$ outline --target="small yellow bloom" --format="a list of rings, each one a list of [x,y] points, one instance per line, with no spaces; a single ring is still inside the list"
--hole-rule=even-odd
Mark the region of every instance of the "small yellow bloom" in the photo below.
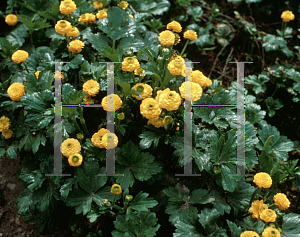
[[[79,22],[84,23],[91,24],[95,23],[96,17],[94,14],[90,13],[86,13],[82,15],[81,15],[78,20]]]
[[[181,86],[179,88],[180,93],[182,98],[183,98],[190,101],[196,101],[200,99],[202,95],[202,89],[200,85],[196,83],[187,81],[189,82],[183,82]],[[187,83],[190,84],[191,92],[191,94],[186,96],[185,93],[186,93],[186,89],[185,86]]]
[[[295,17],[293,13],[291,12],[293,11],[287,11],[289,10],[285,11],[284,11],[281,16],[281,18],[282,18],[284,22],[288,22],[292,20],[294,20]]]
[[[121,194],[122,193],[122,189],[120,185],[117,184],[113,184],[111,188],[111,193],[114,194]]]
[[[168,68],[169,72],[173,75],[181,75],[183,70],[185,70],[185,61],[181,56],[177,56],[175,59],[170,62],[169,61]]]
[[[145,74],[142,74],[146,71],[144,70],[145,69],[139,68],[134,70],[134,74],[141,77],[145,76]]]
[[[61,151],[64,156],[68,157],[72,155],[80,152],[81,151],[81,147],[80,143],[77,139],[71,138],[69,138],[65,140],[64,141],[61,145]]]
[[[264,172],[259,172],[261,173],[257,173],[254,177],[254,178],[253,182],[260,188],[270,188],[272,184],[272,179],[269,174],[268,174]]]
[[[16,63],[20,63],[26,61],[26,59],[27,59],[29,55],[28,52],[27,52],[23,50],[17,50],[14,54],[13,52],[12,58],[11,56],[12,61]]]
[[[35,71],[35,75],[37,79],[38,79],[40,72],[41,71],[37,71],[36,73]]]
[[[149,119],[147,123],[149,126],[150,124],[156,127],[157,128],[159,128],[165,126],[165,124],[164,119],[156,118],[158,119]]]
[[[140,106],[140,111],[141,115],[148,119],[155,119],[159,118],[160,113],[161,115],[162,110],[159,105],[157,101],[155,99],[151,98],[147,98],[143,100]]]
[[[68,161],[70,165],[76,167],[76,166],[80,166],[82,164],[83,158],[79,153],[75,153],[75,154],[69,156]]]
[[[129,15],[133,20],[134,18],[134,16],[130,14]]]
[[[275,228],[271,227],[269,227],[263,230],[265,231],[262,232],[262,236],[265,237],[279,237],[281,236],[279,231]]]
[[[137,95],[132,94],[132,97],[136,98],[138,100],[143,100],[143,99],[151,97],[153,90],[151,86],[147,84],[143,83],[137,83],[136,85],[131,88],[137,91],[141,92],[141,93],[140,97],[136,96]]]
[[[173,30],[175,32],[180,33],[182,30],[182,28],[179,22],[175,21],[173,21],[167,24],[167,29],[169,30]]]
[[[273,198],[274,201],[276,205],[277,205],[280,210],[284,210],[288,208],[290,205],[290,203],[286,195],[282,193],[277,193]]]
[[[169,87],[168,89],[167,87],[166,89],[162,91],[162,90],[157,91],[157,95],[155,99],[157,100],[161,108],[163,108],[167,110],[167,111],[178,110],[178,109],[181,104],[181,100],[182,100],[179,94],[175,91],[170,91]]]
[[[101,141],[102,144],[101,144],[103,148],[109,149],[113,149],[113,148],[117,147],[118,143],[118,136],[117,138],[116,134],[112,133],[107,133],[103,135]],[[107,140],[112,139],[113,139],[113,144],[115,145],[111,145],[109,141]]]
[[[125,57],[125,58],[122,63],[122,69],[123,71],[132,72],[136,69],[138,69],[140,66],[139,62],[136,58],[132,57]]]
[[[66,79],[65,78],[62,72],[61,74],[58,72],[60,71],[56,71],[54,74],[54,80],[56,76],[58,79],[59,75],[60,75],[62,80]]]
[[[184,36],[182,37],[189,39],[193,41],[196,41],[197,37],[197,33],[195,31],[191,30],[187,30],[184,34]]]
[[[102,9],[101,11],[100,9],[96,15],[97,19],[101,19],[106,18],[108,17],[107,12],[108,9]]]
[[[102,100],[101,105],[102,105],[104,110],[107,111],[116,111],[121,108],[121,107],[123,103],[121,98],[116,94],[111,94],[107,96],[105,96]],[[114,105],[110,103],[108,106],[108,100],[110,100],[110,101],[114,100]]]
[[[83,99],[85,104],[94,104],[94,99],[93,99],[88,95],[86,94],[84,98]]]
[[[118,5],[118,7],[122,9],[123,10],[124,10],[128,7],[129,3],[126,1],[121,1]]]
[[[8,94],[11,99],[11,100],[16,101],[20,101],[21,97],[25,94],[25,89],[24,85],[18,82],[14,82],[16,83],[11,84],[7,91]]]
[[[79,33],[79,29],[78,31],[77,27],[71,26],[71,27],[67,33],[67,37],[68,36],[78,37]]]
[[[10,120],[8,117],[4,116],[3,115],[0,119],[0,132],[4,132],[2,131],[8,130],[11,125]]]
[[[240,237],[259,237],[259,234],[255,233],[257,232],[251,231],[246,231],[242,233],[241,233]]]
[[[76,9],[76,5],[74,1],[70,0],[65,0],[61,2],[60,7],[60,11],[61,13],[66,15],[69,14],[73,13]]]
[[[69,44],[69,52],[70,50],[73,54],[81,52],[84,47],[84,43],[81,41],[77,39],[72,41]]]
[[[13,26],[17,24],[18,22],[18,17],[16,15],[12,14],[8,14],[5,18],[5,22],[10,26]]]
[[[7,130],[2,131],[2,135],[3,135],[5,139],[8,139],[12,137],[13,131],[11,129],[7,129]]]
[[[265,209],[265,211],[264,209],[260,215],[260,217],[263,221],[268,222],[275,222],[276,220],[276,218],[277,216],[275,211],[271,209]]]
[[[99,83],[95,80],[91,79],[92,80],[89,80],[83,84],[83,90],[87,95],[91,96],[95,96],[99,93],[100,87]]]
[[[105,148],[105,146],[103,146],[102,139],[103,136],[108,132],[109,132],[109,130],[102,128],[96,133],[94,133],[91,139],[92,144],[97,147],[100,148]]]
[[[162,31],[159,35],[158,39],[161,45],[166,46],[170,46],[174,44],[175,40],[175,35],[172,31],[168,30],[164,30],[166,31]]]
[[[119,113],[118,112],[117,117],[119,120],[124,120],[125,116],[125,114],[123,113]]]
[[[101,2],[95,1],[93,3],[95,9],[102,8],[103,6],[103,4]]]
[[[260,215],[264,209],[265,210],[268,209],[268,205],[266,204],[264,204],[263,200],[256,200],[252,202],[251,206],[248,211],[248,212],[252,214],[252,217],[260,220]]]
[[[192,74],[191,81],[197,83],[202,87],[207,87],[211,85],[212,83],[212,81],[210,79],[205,76],[204,76],[202,72],[198,70],[194,70],[196,71],[192,71]]]
[[[55,31],[60,34],[68,34],[66,33],[70,30],[71,26],[71,23],[65,20],[60,20],[56,23],[55,27]]]

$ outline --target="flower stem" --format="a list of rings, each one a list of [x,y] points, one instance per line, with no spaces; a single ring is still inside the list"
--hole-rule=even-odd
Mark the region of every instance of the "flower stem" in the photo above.
[[[135,77],[133,72],[131,72],[132,77],[133,79],[135,85],[136,83]]]
[[[124,210],[123,209],[117,205],[115,203],[116,199],[116,195],[115,193],[113,199],[112,203],[112,207],[120,211]]]
[[[113,40],[113,43],[112,48],[115,49],[115,40]]]
[[[182,56],[190,40],[188,38],[186,42],[186,43],[180,55],[181,56]]]
[[[256,194],[258,198],[259,198],[262,188],[260,188],[257,194]]]
[[[21,62],[24,64],[25,68],[29,75],[29,70],[25,62]]]
[[[80,121],[83,127],[84,132],[86,136],[86,137],[90,137],[90,135],[87,129],[84,117],[83,116],[83,107],[81,107],[80,110]]]
[[[74,26],[74,22],[71,16],[71,14],[68,14],[70,21],[72,26]]]
[[[81,133],[82,131],[79,126],[77,122],[75,115],[73,118],[73,121],[75,125],[78,132]]]
[[[285,36],[285,29],[286,31],[287,22],[285,22],[283,30],[283,39]]]

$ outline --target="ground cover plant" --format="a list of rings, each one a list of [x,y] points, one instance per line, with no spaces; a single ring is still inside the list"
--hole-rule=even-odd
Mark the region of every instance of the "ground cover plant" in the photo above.
[[[23,188],[14,204],[25,222],[32,224],[40,234],[51,236],[53,229],[63,222],[64,236],[144,236],[194,236],[271,237],[275,236],[298,237],[300,232],[299,198],[300,182],[299,156],[300,152],[300,124],[299,17],[300,9],[296,1],[276,2],[272,7],[267,0],[215,1],[128,1],[51,0],[46,2],[39,0],[8,0],[6,9],[0,11],[5,27],[0,38],[1,71],[0,92],[0,155],[7,159],[21,159],[22,167],[16,171]],[[237,62],[253,62],[245,65],[245,112],[244,141],[238,141],[245,144],[245,173],[254,176],[232,175],[237,172],[237,94]],[[55,131],[60,126],[63,141],[59,146],[62,156],[62,173],[72,176],[53,175],[55,164],[54,148],[57,138]],[[55,84],[61,81],[61,104],[83,105],[75,107],[61,106],[61,123],[55,124]],[[185,109],[188,101],[192,103],[191,143],[185,144],[185,119],[189,112]],[[115,149],[115,173],[122,176],[97,176],[106,173],[107,155]],[[186,170],[185,150],[191,148],[192,173],[202,176],[174,176]],[[114,131],[108,129],[107,112],[114,112]],[[114,93],[107,93],[113,70]],[[16,236],[16,230],[7,230],[7,236]],[[54,61],[61,62],[61,73],[55,66]],[[114,62],[113,68],[108,68],[107,62]],[[98,108],[84,105],[101,104]]]

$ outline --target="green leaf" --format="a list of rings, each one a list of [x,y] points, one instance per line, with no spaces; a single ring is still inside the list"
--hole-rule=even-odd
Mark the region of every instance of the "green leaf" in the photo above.
[[[283,216],[282,231],[281,235],[291,237],[296,237],[299,235],[300,231],[300,225],[299,227],[300,219],[300,215],[295,213],[288,213]]]
[[[152,198],[147,198],[149,194],[147,193],[142,193],[142,191],[140,191],[134,198],[133,200],[128,207],[127,210],[131,210],[130,209],[138,211],[148,211],[148,209],[152,208],[158,204],[158,202]]]
[[[242,231],[241,227],[239,227],[234,223],[228,220],[226,220],[227,223],[229,227],[231,233],[231,237],[240,237],[240,236],[242,232]]]
[[[68,71],[71,67],[71,69],[75,69],[79,68],[80,65],[83,64],[84,60],[85,60],[83,56],[81,54],[77,54],[70,62],[70,63],[65,64],[62,68],[62,71]]]
[[[29,124],[28,125],[37,129],[42,129],[48,126],[50,122],[54,119],[53,115],[48,113],[47,109],[51,108],[51,103],[52,105],[54,96],[52,92],[48,90],[46,90],[41,93],[42,92],[36,92],[32,94],[25,94],[21,99],[21,101],[24,105],[26,110],[28,110],[28,115],[27,113],[25,122]]]
[[[47,29],[45,33],[46,35],[46,37],[53,39],[51,40],[56,39],[63,40],[66,38],[61,34],[57,33],[55,30],[55,28],[51,28]]]
[[[43,173],[42,175],[39,171],[39,170],[30,171],[22,170],[22,171],[19,177],[25,183],[27,188],[32,191],[35,190],[39,189],[41,188],[44,181],[45,180],[47,179]]]
[[[267,87],[266,87],[265,83],[269,81],[269,77],[265,74],[261,74],[257,77],[256,75],[251,75],[247,77],[243,78],[245,79],[245,83],[249,84],[253,86],[253,91],[257,94],[262,92],[263,93],[265,92]]]
[[[217,220],[220,216],[220,214],[217,209],[213,208],[213,209],[204,208],[198,216],[199,217],[199,221],[205,230],[206,233],[212,233],[213,231],[214,230],[218,228],[217,223],[216,225]]]
[[[28,32],[28,28],[24,25],[26,24],[20,24],[17,28],[10,32],[6,37],[6,38],[12,45],[13,46],[18,45],[18,47],[21,47],[25,42],[25,38],[28,37],[29,33]],[[2,49],[4,50],[3,46]]]
[[[167,0],[148,0],[146,1],[138,1],[140,2],[136,5],[133,5],[133,7],[136,11],[141,12],[148,12],[154,15],[162,15],[163,13],[168,11],[170,6],[171,6],[170,2]]]
[[[198,32],[198,36],[195,42],[196,44],[202,48],[212,45],[214,45],[214,41],[213,37],[210,36],[209,29],[201,27],[195,32]],[[195,27],[191,27],[190,27],[191,29]]]
[[[18,145],[18,141],[15,141],[7,148],[6,153],[6,157],[12,159],[17,159],[17,153]]]
[[[211,200],[213,203],[215,209],[217,209],[220,214],[220,215],[224,215],[224,211],[225,212],[228,214],[229,214],[231,210],[231,206],[226,202],[222,199],[221,193],[216,190],[211,190],[210,192]]]
[[[22,189],[21,193],[18,196],[16,202],[18,209],[18,213],[21,214],[22,214],[30,210],[30,207],[33,203],[33,198],[32,200],[33,193],[28,189]]]
[[[121,237],[128,236],[132,237],[136,236],[143,237],[151,237],[156,236],[156,233],[160,227],[160,224],[157,224],[157,221],[156,214],[152,212],[146,212],[142,211],[142,212],[133,213],[124,215],[118,215],[114,224],[116,230],[113,230],[111,233],[113,237]]]
[[[201,7],[199,6],[187,6],[187,14],[192,15],[193,18],[195,22],[202,21],[198,18],[201,17],[203,15],[203,11]]]
[[[106,38],[103,33],[102,35],[99,31],[97,34],[93,34],[91,33],[83,35],[83,39],[85,40],[86,39],[90,44],[91,42],[92,47],[98,51],[98,52],[103,53],[105,52],[104,48],[108,46],[107,36]]]
[[[107,10],[108,18],[101,19],[97,22],[99,29],[105,33],[109,38],[113,40],[117,40],[123,37],[126,37],[129,33],[129,31],[135,31],[135,27],[131,25],[130,27],[128,21],[126,21],[128,14],[123,10],[118,7],[112,7]]]
[[[178,221],[173,225],[177,228],[173,234],[174,237],[188,237],[192,236],[197,237],[203,237],[203,235],[197,230],[200,228],[197,228],[199,224],[198,220],[192,216],[186,216],[182,221]]]
[[[41,16],[51,20],[55,21],[59,13],[59,1],[57,0],[53,0],[51,4],[52,4],[50,9],[49,7],[47,10],[46,10],[42,12],[38,12]]]
[[[162,169],[157,162],[154,161],[155,158],[148,152],[140,152],[137,146],[131,141],[129,141],[123,146],[121,150],[117,150],[116,159],[118,164],[123,165],[118,167],[118,173],[123,173],[125,177],[118,177],[115,182],[119,183],[125,189],[132,186],[134,182],[133,174],[136,179],[142,181],[147,180],[151,178],[155,174],[159,173]]]
[[[246,103],[245,112],[246,121],[248,121],[252,124],[255,124],[264,119],[265,115],[266,115],[266,111],[262,110],[260,105],[253,103]]]
[[[46,140],[46,139],[42,133],[39,133],[35,138],[35,139],[32,145],[32,150],[34,154],[38,151],[40,145],[41,143],[44,147],[45,146]]]
[[[155,132],[150,131],[146,131],[144,132],[137,137],[143,138],[142,139],[139,144],[141,149],[144,150],[144,149],[148,149],[152,144],[153,142],[155,149],[158,145],[159,140],[163,135],[164,134],[159,134]]]
[[[266,105],[268,109],[268,113],[269,117],[273,117],[275,114],[275,110],[277,110],[281,109],[284,105],[281,100],[278,99],[278,98],[274,100],[272,97],[268,97],[265,101]]]
[[[31,32],[32,32],[36,30],[52,27],[50,26],[52,25],[44,21],[47,19],[35,18],[36,17],[32,18],[31,17],[24,15],[16,15],[18,16],[18,20],[24,24],[29,30]]]
[[[272,154],[272,153],[281,161],[285,161],[289,158],[288,153],[289,152],[293,150],[294,146],[293,142],[289,140],[286,136],[280,136],[280,134],[276,127],[272,126],[269,123],[268,125],[264,125],[261,130],[258,131],[260,140],[258,144],[255,146],[260,150],[262,150],[264,145],[269,137],[273,135],[272,141],[269,143],[269,147],[267,150],[268,154]]]
[[[142,38],[132,37],[134,36],[129,36],[127,37],[123,37],[118,45],[118,47],[122,48],[124,51],[125,52],[132,50],[130,51],[134,52],[138,52],[140,48],[144,46],[144,42]]]
[[[237,221],[237,224],[249,231],[255,231],[256,233],[260,233],[264,230],[265,224],[263,221],[254,219],[251,215],[249,215],[241,221]]]
[[[69,194],[70,191],[72,191],[72,188],[75,183],[76,183],[76,179],[74,178],[70,178],[66,180],[67,184],[66,182],[65,184],[61,186],[60,191],[61,195],[63,198],[67,198]]]
[[[244,176],[240,182],[237,182],[237,186],[234,192],[230,193],[228,193],[226,197],[227,197],[231,206],[233,207],[235,215],[239,212],[238,211],[246,212],[248,207],[251,200],[251,198],[255,190],[255,188],[248,183],[245,182],[245,179]]]
[[[38,79],[36,77],[34,73],[29,73],[26,78],[25,89],[26,93],[31,94],[41,92],[45,90],[52,90],[53,76],[53,72],[52,72],[49,70],[44,70],[40,72]]]
[[[270,174],[270,172],[273,166],[273,160],[275,157],[274,155],[270,156],[268,153],[269,150],[270,152],[270,147],[269,143],[273,142],[272,141],[272,137],[275,135],[270,135],[272,136],[269,136],[265,143],[261,153],[260,160],[260,166],[263,171]]]

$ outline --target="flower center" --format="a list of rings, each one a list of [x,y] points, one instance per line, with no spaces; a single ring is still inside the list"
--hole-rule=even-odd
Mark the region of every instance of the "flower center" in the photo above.
[[[78,156],[73,156],[72,159],[75,163],[76,162],[79,160]]]
[[[69,143],[68,146],[69,147],[71,147],[73,145]]]
[[[137,86],[137,91],[142,92],[143,92],[144,88],[142,85],[138,85],[140,86]]]
[[[171,92],[168,96],[169,98],[173,98],[173,94]]]
[[[149,104],[148,107],[149,110],[151,110],[155,107],[151,104]]]
[[[133,61],[133,58],[132,57],[128,57],[130,58],[127,58],[127,61],[130,65]]]
[[[270,234],[274,236],[276,236],[276,232],[275,231],[271,231]]]

